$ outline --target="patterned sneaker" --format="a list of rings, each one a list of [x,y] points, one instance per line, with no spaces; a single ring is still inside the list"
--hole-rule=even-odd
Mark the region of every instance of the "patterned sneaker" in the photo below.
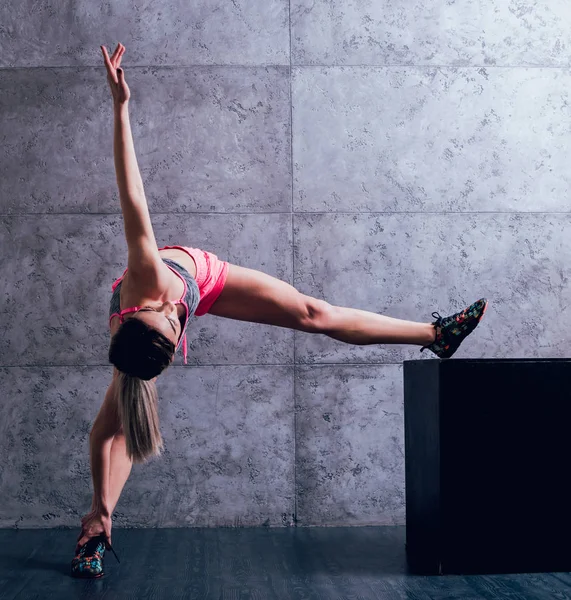
[[[437,320],[432,324],[437,332],[439,327],[440,329],[433,343],[427,346],[421,348],[421,352],[428,349],[441,358],[450,358],[456,351],[465,338],[474,330],[484,315],[486,311],[488,303],[486,299],[482,298],[461,312],[448,317],[441,317],[436,311],[431,315]]]
[[[71,574],[73,577],[86,578],[98,578],[103,576],[103,560],[105,552],[105,535],[101,534],[88,540],[84,545],[80,547],[78,552],[71,562]]]

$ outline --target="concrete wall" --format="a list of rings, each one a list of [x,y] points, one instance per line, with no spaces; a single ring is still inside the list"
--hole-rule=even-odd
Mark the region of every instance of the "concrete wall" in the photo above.
[[[569,117],[571,11],[565,2],[372,0],[257,0],[103,4],[25,1],[0,6],[0,228],[2,315],[0,422],[0,527],[77,526],[91,499],[88,433],[109,381],[107,315],[111,283],[126,267],[126,249],[113,163],[111,102],[99,45],[126,45],[123,67],[132,93],[130,112],[137,154],[158,243],[200,246],[234,263],[264,271],[329,302],[427,322],[435,309],[446,315],[485,295],[492,301],[484,324],[460,350],[457,357],[568,357],[570,308]],[[177,362],[159,380],[161,424],[167,448],[164,457],[134,468],[117,508],[115,524],[132,526],[307,525],[403,524],[405,515],[402,360],[420,357],[415,347],[351,346],[320,336],[205,316],[191,323],[189,366]]]

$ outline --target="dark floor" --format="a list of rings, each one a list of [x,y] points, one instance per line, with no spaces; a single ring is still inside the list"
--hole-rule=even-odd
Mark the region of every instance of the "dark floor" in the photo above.
[[[133,529],[113,529],[113,544],[122,563],[118,565],[110,551],[105,556],[106,575],[102,579],[85,581],[70,578],[69,570],[78,530],[0,530],[0,600],[97,598],[141,600],[145,599],[286,600],[350,599],[425,600],[535,599],[540,600],[571,599],[571,573],[542,573],[456,576],[420,576],[407,573],[404,527],[353,527],[349,528]]]

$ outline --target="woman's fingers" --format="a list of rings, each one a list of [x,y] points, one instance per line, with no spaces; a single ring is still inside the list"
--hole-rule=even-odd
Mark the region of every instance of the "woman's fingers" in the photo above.
[[[128,101],[130,97],[130,91],[125,81],[123,70],[120,67],[121,61],[126,49],[120,42],[110,58],[105,46],[100,46],[104,57],[109,83],[114,101],[122,104]]]
[[[105,62],[109,77],[116,83],[118,83],[116,72],[116,70],[120,65],[122,57],[125,51],[125,47],[119,43],[112,56],[109,57],[107,50],[105,46],[101,46]]]
[[[108,53],[106,48],[103,44],[101,47],[105,62],[106,66],[110,64],[110,61]]]
[[[117,64],[116,65],[117,61],[124,51],[124,47],[120,44],[119,44],[110,58],[108,52],[105,46],[101,46],[106,66],[109,68],[116,68]]]
[[[76,545],[76,552],[78,552],[80,547],[84,545],[89,539],[89,536],[85,535],[78,540],[78,541]]]
[[[119,42],[111,58],[111,63],[114,65],[112,66],[116,66],[116,61],[121,51],[121,45]]]
[[[119,62],[122,55],[124,51],[124,47],[122,44],[118,43],[118,44],[110,60],[110,61],[114,68],[117,68]]]
[[[101,46],[103,54],[106,67],[109,75],[111,75],[113,70],[113,67],[109,57],[106,49],[105,46]]]
[[[116,64],[116,68],[118,68],[120,65],[123,55],[125,52],[125,48],[126,47],[122,46],[121,51],[118,57]]]

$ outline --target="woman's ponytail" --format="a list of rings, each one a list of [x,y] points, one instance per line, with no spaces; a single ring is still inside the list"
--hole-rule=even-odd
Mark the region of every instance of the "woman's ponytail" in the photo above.
[[[127,454],[136,463],[142,463],[152,456],[161,454],[163,443],[159,428],[158,409],[158,394],[154,379],[167,368],[172,361],[176,345],[167,337],[138,318],[132,317],[121,324],[111,341],[109,352],[109,360],[116,368],[118,372],[116,387],[118,409],[120,420],[125,437]]]
[[[116,384],[117,401],[119,416],[126,442],[126,448],[128,456],[135,463],[143,463],[153,456],[159,456],[164,448],[159,426],[158,409],[158,394],[155,382],[151,380],[144,380],[119,371]]]

